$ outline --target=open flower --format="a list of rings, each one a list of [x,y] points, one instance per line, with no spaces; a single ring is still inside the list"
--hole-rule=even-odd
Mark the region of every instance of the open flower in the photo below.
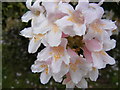
[[[94,67],[98,68],[99,69],[107,67],[106,66],[106,64],[110,64],[111,65],[115,64],[115,62],[114,58],[113,58],[110,56],[104,51],[100,51],[98,52],[94,52],[92,53],[93,63]]]
[[[112,31],[116,29],[116,26],[114,22],[108,20],[102,19],[97,19],[94,21],[90,24],[89,24],[88,28],[87,33],[84,37],[84,39],[89,39],[89,40],[93,38],[95,38],[102,42],[103,40],[104,42],[104,38],[105,36],[104,35],[108,34],[110,36],[112,32]]]
[[[56,47],[52,47],[48,46],[40,52],[38,54],[37,59],[42,60],[40,61],[45,61],[49,58],[52,58],[52,62],[51,65],[53,72],[53,73],[57,73],[61,70],[61,66],[62,62],[63,62],[68,65],[70,61],[69,59],[70,57],[68,54],[66,49],[67,41],[66,39],[62,39],[62,40],[60,45]]]
[[[88,87],[88,83],[87,82],[83,77],[77,84],[72,81],[70,75],[70,73],[67,73],[66,77],[63,82],[64,83],[61,83],[66,85],[66,88],[74,88],[75,86],[79,88],[87,88]]]
[[[77,55],[74,54],[73,56],[73,53],[76,53],[70,49],[68,49],[69,54],[71,58],[70,57],[69,71],[70,76],[73,83],[74,82],[76,84],[81,81],[82,77],[86,75],[88,73],[89,69],[89,68],[91,65],[87,63],[85,59],[81,57],[76,54]]]
[[[53,73],[51,67],[51,58],[46,61],[48,62],[37,60],[35,62],[31,67],[32,72],[36,73],[40,73],[41,72],[40,78],[40,82],[43,84],[49,83],[48,82],[53,75],[54,80],[57,82],[61,82],[64,75],[68,72],[68,68],[64,68],[67,66],[64,64],[62,64],[62,70],[61,68],[60,72],[56,73]]]
[[[43,2],[42,4],[44,7],[46,11],[46,17],[44,21],[39,26],[35,28],[34,33],[41,33],[42,35],[43,32],[47,32],[47,36],[46,34],[47,39],[46,39],[49,45],[53,47],[56,46],[57,46],[61,43],[62,33],[64,33],[63,29],[59,26],[58,26],[56,22],[55,24],[55,21],[65,16],[67,14],[65,14],[58,10],[58,8],[61,3],[59,3],[53,2],[55,3],[51,2]]]
[[[36,0],[32,6],[31,3],[32,5],[32,0],[27,0],[26,3],[27,8],[31,10],[29,11],[28,11],[22,16],[22,20],[23,22],[27,22],[32,19],[32,23],[31,21],[32,25],[33,28],[38,26],[42,21],[43,23],[43,19],[41,15],[41,13],[42,15],[45,10],[42,5],[41,7],[40,4],[41,0]]]
[[[96,81],[99,75],[99,72],[97,68],[95,67],[91,67],[90,71],[88,73],[88,77],[89,77],[91,81]]]
[[[28,52],[31,53],[35,53],[40,46],[42,42],[45,46],[46,45],[45,36],[44,34],[34,34],[33,31],[32,27],[28,27],[30,28],[26,28],[21,31],[20,34],[25,37],[30,39],[29,45],[28,48]]]
[[[105,68],[106,64],[110,64],[111,65],[115,64],[115,60],[110,56],[103,50],[103,47],[105,48],[106,47],[102,45],[105,45],[107,43],[103,44],[98,41],[99,40],[93,39],[91,40],[86,40],[85,43],[85,47],[83,48],[84,54],[85,57],[87,61],[93,63],[93,67],[96,67],[98,69]],[[114,44],[112,45],[110,45],[110,48],[114,46]],[[107,44],[109,45],[109,43]]]
[[[67,14],[67,16],[65,16],[61,19],[56,21],[56,22],[59,26],[63,27],[63,29],[70,26],[73,26],[73,30],[74,30],[75,34],[81,36],[85,34],[86,30],[86,25],[91,23],[98,18],[101,18],[104,11],[103,10],[103,9],[96,4],[89,4],[89,1],[87,0],[79,0],[78,4],[75,9],[74,11],[74,9],[70,4],[66,3],[60,4],[59,7],[60,11],[61,11]],[[68,30],[64,30],[67,31],[64,33],[71,34],[69,33],[74,32],[71,30],[71,32],[68,28]]]

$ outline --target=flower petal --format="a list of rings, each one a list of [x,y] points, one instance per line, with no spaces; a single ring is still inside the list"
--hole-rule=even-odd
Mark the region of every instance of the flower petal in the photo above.
[[[74,9],[70,4],[66,3],[60,3],[62,4],[58,4],[60,5],[58,6],[60,11],[69,15],[74,11]]]
[[[30,11],[28,11],[22,16],[21,20],[22,18],[22,22],[27,22],[34,17],[33,13]]]
[[[83,14],[85,18],[85,21],[88,25],[89,24],[96,20],[97,19],[99,19],[103,16],[104,12],[103,8],[101,7],[97,4],[91,3],[89,7],[90,7],[90,8],[84,11]],[[94,16],[94,17],[93,18],[93,16]]]
[[[78,88],[88,88],[88,84],[86,80],[82,78],[80,82],[76,85]]]
[[[114,48],[115,48],[116,44],[116,40],[112,39],[113,40],[105,40],[104,44],[103,45],[103,49],[106,51],[108,51]]]
[[[20,30],[20,35],[21,35],[27,38],[32,38],[33,36],[32,28],[30,27],[28,28],[26,28],[21,31]]]
[[[27,0],[26,3],[27,8],[30,9],[32,8],[31,4],[32,0]]]
[[[112,20],[102,19],[101,22],[103,24],[102,28],[105,29],[110,30],[114,30],[118,27],[115,25],[115,22],[111,21]]]
[[[89,1],[87,0],[79,0],[78,4],[75,9],[76,10],[84,11],[84,10],[88,9]]]
[[[75,72],[71,70],[70,71],[70,75],[72,80],[76,85],[82,78],[82,74],[78,68]]]
[[[55,21],[56,24],[60,27],[64,28],[64,27],[73,25],[73,23],[72,22],[68,20],[69,16],[64,16],[64,17]]]
[[[99,73],[98,69],[94,68],[92,68],[94,69],[89,72],[89,76],[92,81],[96,81],[98,77]]]
[[[74,29],[73,31],[73,26],[68,26],[64,28],[63,27],[63,31],[66,35],[67,34],[71,36],[75,36],[76,35]]]
[[[49,45],[53,47],[54,46],[58,46],[61,42],[62,32],[60,30],[56,31],[53,31],[53,30],[49,32],[47,38]]]
[[[61,82],[60,80],[62,79],[64,75],[68,72],[69,68],[68,66],[63,63],[62,63],[60,72],[59,72],[55,74],[53,74],[53,78],[56,80],[54,81]]]
[[[29,53],[35,53],[40,46],[41,44],[41,39],[36,41],[34,40],[36,39],[32,38],[29,43],[28,50]]]
[[[57,3],[49,2],[43,2],[42,4],[45,8],[48,15],[51,15],[49,14],[54,13],[57,8]]]
[[[34,73],[38,72],[38,73],[43,71],[45,68],[46,67],[39,67],[45,63],[39,61],[35,61],[35,65],[34,63],[31,67],[32,72]]]
[[[36,18],[37,20],[36,21],[33,22],[33,30],[34,28],[33,32],[36,34],[40,34],[38,33],[44,34],[52,29],[50,27],[48,23],[48,21],[44,18],[43,20],[42,17],[40,17],[38,18]],[[38,20],[39,19],[39,21],[39,22],[35,22],[38,21]],[[42,18],[40,19],[39,18]]]
[[[100,54],[98,53],[92,53],[93,63],[94,67],[95,67],[99,69],[104,68],[104,63],[102,58]]]
[[[64,63],[68,65],[70,62],[70,57],[67,52],[68,51],[65,51],[64,56],[63,55],[62,59],[64,62]]]
[[[71,81],[67,83],[66,84],[66,88],[70,88],[72,90],[75,86],[75,84]]]
[[[61,68],[62,60],[61,59],[55,60],[53,59],[51,66],[52,68],[53,73],[57,73],[60,72]],[[57,67],[57,68],[56,69],[56,67]]]
[[[46,74],[45,70],[44,72],[41,73],[40,78],[41,83],[44,84],[48,83],[49,79],[50,81],[51,75],[52,74]]]
[[[75,31],[76,35],[77,35],[81,36],[85,34],[86,29],[86,25],[85,24],[81,25],[77,25],[75,23],[73,28]]]
[[[37,59],[41,61],[45,61],[52,57],[52,55],[50,55],[51,50],[50,47],[46,47],[46,48],[42,50],[42,51],[38,53],[37,58]]]
[[[106,53],[104,51],[104,55],[102,55],[103,60],[107,63],[105,64],[110,64],[111,65],[115,64],[115,62],[114,58],[113,58]]]
[[[93,51],[101,51],[102,49],[102,45],[99,41],[95,39],[90,39],[92,40],[87,40],[86,39],[85,44],[88,50],[92,52]]]

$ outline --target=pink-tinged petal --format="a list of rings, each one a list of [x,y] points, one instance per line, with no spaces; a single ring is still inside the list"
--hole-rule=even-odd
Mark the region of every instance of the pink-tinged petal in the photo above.
[[[66,84],[66,88],[70,88],[71,89],[75,87],[75,84],[71,81]]]
[[[58,4],[57,3],[49,2],[43,2],[42,5],[44,6],[47,13],[47,15],[49,15],[53,13],[54,13],[57,8]]]
[[[69,56],[70,54],[71,59],[73,57],[78,57],[78,54],[74,51],[72,49],[68,48],[68,51],[67,49]]]
[[[63,80],[62,84],[65,84],[69,82],[70,81],[71,81],[70,73],[69,72],[66,74],[66,78]]]
[[[104,68],[104,63],[102,58],[100,54],[96,52],[97,53],[92,53],[93,62],[93,66],[99,69]]]
[[[74,28],[76,35],[77,35],[81,36],[85,34],[86,30],[86,25],[85,24],[81,25],[74,24],[73,30]]]
[[[97,19],[99,19],[103,16],[104,12],[103,8],[96,4],[92,4],[94,3],[90,4],[90,8],[84,11],[83,14],[85,18],[85,21],[88,25],[89,24],[96,20]],[[93,18],[93,16],[94,16],[94,17]]]
[[[93,3],[88,4],[91,5],[89,6],[97,11],[95,13],[98,15],[95,17],[99,18],[103,18],[102,17],[104,13],[104,9],[97,4]]]
[[[83,11],[87,9],[88,9],[89,3],[89,1],[87,0],[79,0],[78,4],[75,9],[76,10]]]
[[[82,74],[80,70],[78,68],[75,72],[72,70],[70,70],[70,73],[71,79],[76,85],[82,78]]]
[[[33,3],[32,8],[34,8],[34,10],[39,10],[37,11],[44,12],[45,11],[43,6],[40,5],[40,2],[43,0],[37,0]]]
[[[85,47],[84,46],[83,53],[85,57],[86,61],[92,63],[93,61],[91,54],[91,52]]]
[[[64,17],[55,21],[56,24],[60,27],[64,28],[64,27],[73,25],[73,23],[72,22],[68,20],[69,16],[64,16]]]
[[[61,68],[62,60],[60,59],[56,60],[54,58],[51,65],[53,73],[56,73],[60,72]],[[56,69],[56,67],[57,67],[57,68]]]
[[[68,42],[67,39],[63,38],[61,40],[60,46],[63,46],[64,48],[65,50]]]
[[[58,78],[60,77],[57,78],[53,76],[53,78],[55,81],[60,83],[61,81],[62,83],[63,78]]]
[[[114,24],[116,23],[110,20],[104,19],[102,19],[101,21],[102,25],[103,23],[102,28],[107,30],[111,30],[111,31],[116,29],[118,27]]]
[[[34,38],[32,38],[29,43],[28,50],[29,53],[35,53],[40,46],[41,44],[41,39],[36,41]]]
[[[21,17],[22,21],[23,22],[27,22],[33,18],[34,16],[32,12],[30,11],[28,11]]]
[[[21,32],[20,30],[20,35],[21,35],[27,38],[32,38],[33,36],[32,28],[30,27],[28,28],[24,28]]]
[[[94,30],[93,31],[90,27],[87,32],[83,37],[84,40],[89,40],[93,39],[96,35],[96,31],[95,33]]]
[[[32,1],[33,0],[27,0],[26,3],[27,8],[30,9],[33,7],[31,5]]]
[[[110,35],[106,32],[104,32],[103,40],[104,39],[102,42],[103,42],[103,49],[106,51],[108,51],[114,48],[115,48],[116,44],[116,41],[114,39],[110,39]]]
[[[59,29],[58,31],[50,31],[48,34],[47,40],[49,44],[49,45],[53,47],[53,46],[57,46],[60,45],[61,41],[62,33]]]
[[[51,53],[50,55],[51,49],[48,47],[46,47],[46,48],[42,50],[42,51],[38,53],[37,58],[37,59],[41,61],[45,61],[52,57]]]
[[[71,4],[65,3],[60,3],[58,7],[60,11],[66,14],[70,15],[74,10],[73,6],[69,5]]]
[[[34,63],[31,67],[32,72],[34,73],[38,72],[38,73],[43,71],[45,68],[46,67],[42,67],[44,63],[39,61],[35,61],[35,65]]]
[[[50,81],[51,75],[50,73],[46,73],[46,71],[45,71],[41,73],[40,77],[40,81],[43,85],[44,84],[48,83],[49,79]]]
[[[43,39],[42,38],[41,43],[45,46],[49,46],[49,43],[48,45],[46,34]]]
[[[40,34],[38,33],[44,34],[48,31],[52,30],[51,29],[49,25],[48,21],[45,17],[44,14],[40,14],[40,15],[32,20],[33,33],[34,32],[36,34]]]
[[[102,45],[103,44],[98,41],[99,40],[94,39],[90,39],[92,40],[87,40],[86,39],[85,44],[88,50],[92,52],[93,51],[101,51],[103,47]]]
[[[62,61],[63,60],[65,64],[69,65],[70,61],[70,57],[65,49],[64,56],[62,57]]]
[[[88,88],[88,84],[86,80],[83,78],[82,78],[80,82],[76,85],[78,88]]]
[[[114,63],[115,65],[115,59],[110,56],[105,52],[100,53],[102,54],[103,61],[107,64],[113,65]]]
[[[91,80],[92,81],[96,81],[98,77],[99,73],[98,69],[93,67],[93,69],[89,72],[89,76]]]
[[[116,44],[116,40],[112,39],[113,40],[106,40],[103,45],[103,49],[106,51],[108,51],[114,48],[115,48]]]
[[[62,63],[60,72],[56,73],[57,74],[53,74],[53,79],[54,77],[55,81],[59,81],[60,78],[64,78],[62,77],[69,71],[69,67],[63,63]]]
[[[73,31],[73,26],[68,26],[64,28],[63,27],[63,32],[66,34],[71,36],[75,36],[76,35],[74,29]]]
[[[62,38],[68,37],[69,35],[62,32]]]

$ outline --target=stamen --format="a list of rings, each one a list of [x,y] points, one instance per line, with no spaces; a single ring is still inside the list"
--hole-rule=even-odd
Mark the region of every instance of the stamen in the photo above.
[[[64,47],[60,46],[56,47],[53,47],[52,50],[53,50],[54,56],[55,61],[56,61],[62,57],[63,55],[64,57]]]

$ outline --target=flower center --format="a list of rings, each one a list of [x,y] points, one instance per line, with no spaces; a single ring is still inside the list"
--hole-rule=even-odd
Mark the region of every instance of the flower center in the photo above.
[[[76,12],[72,13],[70,11],[71,15],[67,20],[77,24],[80,25],[84,24],[84,17],[80,11],[74,11]]]
[[[53,32],[55,32],[55,33],[59,31],[59,27],[55,24],[53,24],[52,27]]]
[[[64,47],[60,46],[56,47],[52,47],[53,52],[55,61],[56,61],[62,57],[63,55],[64,57]]]
[[[44,35],[42,34],[37,34],[36,36],[35,34],[34,41],[35,42],[36,42],[40,40],[40,38],[41,40]]]
[[[40,11],[36,10],[38,11],[34,11],[34,13],[37,17],[38,16],[40,15]]]
[[[79,61],[81,60],[76,60],[75,63],[70,63],[70,67],[72,71],[73,70],[75,73],[78,68],[77,65],[83,62]]]

